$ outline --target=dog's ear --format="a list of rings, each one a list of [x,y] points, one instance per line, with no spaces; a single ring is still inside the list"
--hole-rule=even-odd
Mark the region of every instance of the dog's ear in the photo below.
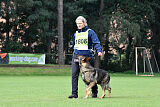
[[[88,58],[83,56],[81,60],[84,61],[86,61],[86,58]]]
[[[92,59],[89,57],[83,57],[82,60],[84,62],[88,62]]]
[[[86,61],[88,62],[92,59],[90,57],[86,57]]]

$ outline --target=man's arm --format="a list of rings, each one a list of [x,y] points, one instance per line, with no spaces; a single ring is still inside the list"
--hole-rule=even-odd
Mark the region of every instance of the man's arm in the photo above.
[[[98,54],[98,56],[102,56],[102,48],[100,44],[100,42],[96,34],[93,30],[90,30],[91,39],[95,49],[96,49],[96,51]]]

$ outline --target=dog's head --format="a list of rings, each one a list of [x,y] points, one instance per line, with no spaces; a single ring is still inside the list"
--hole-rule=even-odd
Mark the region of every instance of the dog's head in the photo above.
[[[79,64],[80,66],[84,66],[89,63],[89,61],[92,59],[89,57],[77,55],[77,57],[79,60]]]

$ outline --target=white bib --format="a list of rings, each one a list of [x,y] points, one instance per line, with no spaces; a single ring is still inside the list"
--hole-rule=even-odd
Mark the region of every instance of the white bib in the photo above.
[[[76,32],[75,37],[75,42],[74,49],[81,50],[88,50],[88,31],[90,30],[89,28],[86,32],[82,32],[78,33],[78,31]]]

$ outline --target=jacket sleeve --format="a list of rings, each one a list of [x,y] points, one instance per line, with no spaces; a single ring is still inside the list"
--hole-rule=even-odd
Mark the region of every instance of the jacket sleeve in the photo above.
[[[97,54],[99,52],[102,52],[102,48],[100,44],[100,42],[96,34],[93,30],[90,30],[89,33],[90,37],[91,35],[91,40],[93,45],[96,50]]]
[[[72,47],[74,51],[75,39],[75,35],[74,33],[73,40],[73,46]]]

